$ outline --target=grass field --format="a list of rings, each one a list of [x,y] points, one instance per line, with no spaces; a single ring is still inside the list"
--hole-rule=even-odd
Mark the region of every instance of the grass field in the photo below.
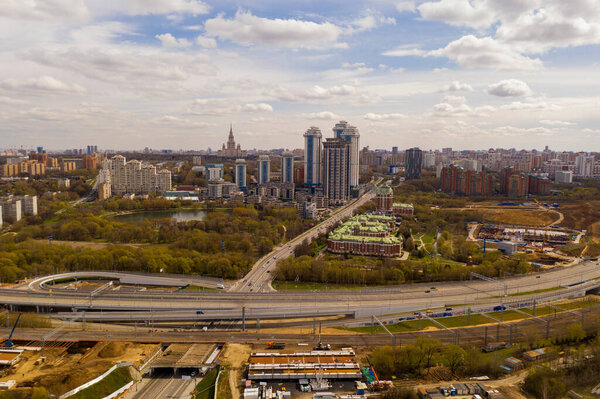
[[[70,397],[74,399],[92,399],[103,398],[118,390],[132,380],[128,367],[119,367],[102,380]]]
[[[481,314],[476,314],[460,316],[438,318],[435,320],[448,328],[454,328],[486,324],[495,322],[492,318],[505,321],[514,321],[529,318],[525,315],[513,310],[506,310],[503,312],[492,312],[487,314],[493,318],[487,317]],[[419,320],[410,320],[386,326],[390,332],[410,332],[419,330]],[[564,303],[556,305],[565,310],[573,310],[580,309],[597,304],[598,302],[594,300],[589,300],[585,301],[577,301]],[[536,308],[535,316],[543,316],[561,312],[561,311],[547,306],[540,306]],[[340,329],[363,333],[371,333],[371,326],[363,327],[337,327]],[[436,328],[442,328],[427,319],[421,319],[420,326],[421,330],[433,327]],[[532,315],[534,310],[530,308],[521,308],[522,312]],[[375,329],[375,333],[386,333],[382,327],[378,326]]]
[[[195,393],[194,399],[213,399],[215,391],[215,384],[219,369],[218,367],[210,371],[196,386],[194,391]]]
[[[279,291],[323,291],[328,290],[332,291],[341,290],[358,290],[378,288],[382,288],[382,286],[349,285],[339,284],[341,285],[333,284],[316,283],[294,282],[274,281],[272,284],[273,288]]]

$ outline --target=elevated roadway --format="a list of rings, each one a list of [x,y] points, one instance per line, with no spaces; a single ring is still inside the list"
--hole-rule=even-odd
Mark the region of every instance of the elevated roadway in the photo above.
[[[357,318],[406,312],[461,304],[474,305],[498,304],[517,299],[516,294],[530,294],[523,297],[559,297],[600,287],[600,262],[586,261],[570,267],[558,268],[544,273],[512,277],[501,280],[503,284],[486,281],[469,281],[446,283],[416,284],[386,288],[345,291],[291,292],[229,292],[220,290],[200,292],[124,292],[105,290],[92,297],[89,292],[51,290],[47,277],[31,281],[26,288],[0,289],[0,302],[9,305],[32,307],[40,311],[88,311],[88,317],[92,317],[92,311],[126,312],[119,316],[117,312],[113,317],[125,319],[142,310],[135,318],[174,320],[218,319],[222,320],[239,319],[243,308],[247,317],[261,318],[316,317],[322,315],[352,315]],[[110,273],[113,279],[132,279],[132,274]],[[555,289],[561,286],[572,286],[572,288]],[[504,283],[508,297],[504,297]],[[89,276],[89,272],[84,272],[80,275]],[[78,273],[68,273],[70,277]],[[64,274],[56,276],[64,278]]]

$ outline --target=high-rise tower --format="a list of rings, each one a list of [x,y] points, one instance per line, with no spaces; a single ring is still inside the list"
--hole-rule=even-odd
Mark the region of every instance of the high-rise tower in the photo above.
[[[350,144],[349,151],[349,175],[350,187],[358,187],[359,183],[359,139],[360,135],[358,129],[354,126],[347,125],[347,122],[341,121],[336,127],[342,123],[342,122],[346,123],[346,127],[344,129],[341,134],[341,138],[345,140]],[[337,133],[334,127],[334,131],[337,135]]]
[[[417,147],[406,150],[405,165],[405,180],[421,179],[422,159],[422,151]]]
[[[342,138],[342,134],[345,129],[349,126],[347,121],[342,121],[344,120],[340,121],[333,127],[334,137],[337,138]]]
[[[293,177],[294,173],[294,161],[293,154],[289,152],[285,152],[282,156],[281,161],[281,183],[293,183],[294,181]]]
[[[322,181],[321,161],[322,155],[322,135],[320,129],[317,127],[310,127],[304,134],[305,141],[304,164],[304,183],[309,186],[316,186],[321,185]]]
[[[260,155],[258,161],[258,184],[262,184],[266,183],[270,181],[270,160],[268,155]]]
[[[245,192],[247,186],[246,181],[246,175],[247,165],[245,159],[237,159],[235,162],[235,182],[238,189]]]
[[[324,196],[328,198],[330,203],[341,203],[349,199],[350,195],[349,164],[349,149],[351,144],[343,138],[327,138],[323,145],[323,168],[324,172],[323,181]]]

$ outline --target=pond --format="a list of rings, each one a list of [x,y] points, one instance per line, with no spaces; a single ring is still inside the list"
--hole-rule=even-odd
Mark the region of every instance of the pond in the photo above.
[[[204,220],[207,213],[205,210],[195,209],[180,209],[178,210],[166,210],[150,211],[134,212],[134,213],[118,215],[114,216],[114,220],[133,223],[146,220],[170,218],[170,219],[176,222],[183,222],[200,220]]]

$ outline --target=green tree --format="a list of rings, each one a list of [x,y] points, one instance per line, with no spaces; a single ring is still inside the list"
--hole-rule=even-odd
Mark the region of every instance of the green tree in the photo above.
[[[459,346],[454,344],[447,346],[444,350],[444,358],[447,365],[453,375],[455,375],[457,371],[465,366],[466,351]]]

